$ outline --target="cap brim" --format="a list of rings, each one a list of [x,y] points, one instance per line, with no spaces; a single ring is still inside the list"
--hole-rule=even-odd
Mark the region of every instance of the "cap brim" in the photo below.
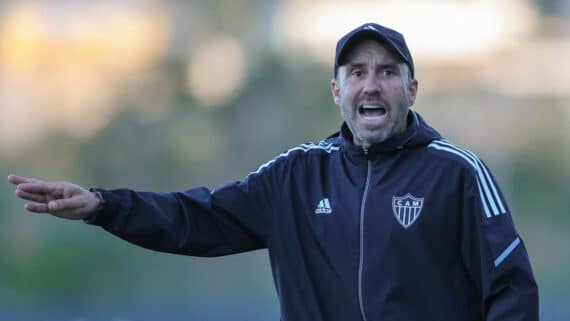
[[[390,39],[375,31],[374,30],[364,30],[360,30],[349,37],[344,44],[339,53],[337,57],[337,61],[335,63],[337,67],[346,63],[344,61],[354,45],[359,42],[365,40],[375,40],[386,46],[388,50],[403,62],[407,62],[403,53],[399,52],[397,45],[393,43]]]

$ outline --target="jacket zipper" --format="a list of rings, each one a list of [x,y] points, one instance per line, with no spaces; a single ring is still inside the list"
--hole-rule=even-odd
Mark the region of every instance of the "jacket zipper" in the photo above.
[[[367,321],[367,319],[364,310],[362,288],[363,269],[364,263],[364,214],[365,204],[367,196],[368,191],[372,165],[370,159],[367,162],[367,173],[360,211],[360,255],[359,260],[358,283],[358,291],[360,308],[362,319],[363,321]]]

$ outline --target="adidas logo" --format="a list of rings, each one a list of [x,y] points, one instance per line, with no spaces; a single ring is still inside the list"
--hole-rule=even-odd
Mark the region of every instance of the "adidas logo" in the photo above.
[[[332,213],[332,209],[328,198],[325,198],[320,201],[319,202],[316,209],[315,210],[315,214],[330,214]]]

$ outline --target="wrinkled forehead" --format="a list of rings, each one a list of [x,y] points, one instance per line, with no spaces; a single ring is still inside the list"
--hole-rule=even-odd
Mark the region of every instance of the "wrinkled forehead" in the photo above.
[[[383,64],[395,64],[404,63],[391,49],[391,47],[384,43],[376,39],[363,39],[355,43],[346,49],[346,53],[341,62],[341,66],[344,65],[358,63],[364,63],[369,61],[372,59],[379,60]]]

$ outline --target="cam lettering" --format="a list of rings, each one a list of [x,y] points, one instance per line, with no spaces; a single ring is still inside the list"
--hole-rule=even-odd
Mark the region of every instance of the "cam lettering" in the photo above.
[[[407,206],[416,207],[420,207],[421,205],[419,201],[414,201],[404,200],[406,201],[401,200],[397,200],[396,203],[397,206]]]

